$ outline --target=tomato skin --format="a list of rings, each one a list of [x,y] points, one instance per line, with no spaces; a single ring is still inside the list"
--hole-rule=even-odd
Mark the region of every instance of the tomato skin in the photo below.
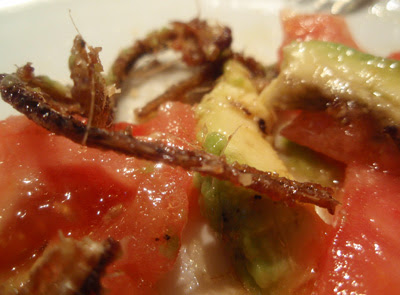
[[[393,59],[400,60],[400,52],[394,52],[392,53],[387,57]]]
[[[101,216],[97,214],[121,202],[121,196],[127,196],[122,201],[135,195],[133,188],[135,184],[129,185],[129,178],[115,176],[115,167],[124,163],[126,157],[121,157],[113,153],[97,153],[92,149],[81,147],[63,138],[55,136],[22,117],[14,117],[2,122],[0,132],[5,140],[0,143],[1,157],[0,171],[2,176],[0,188],[1,194],[0,204],[2,211],[1,228],[6,229],[0,234],[1,244],[0,258],[2,262],[0,266],[1,271],[6,271],[20,264],[45,246],[56,235],[60,228],[65,235],[81,236],[88,233],[90,226],[94,226],[101,221]],[[99,167],[98,162],[114,160],[116,166],[105,165]],[[88,227],[80,227],[83,223]]]
[[[114,126],[114,130],[125,130],[128,126],[132,131],[132,135],[137,136],[145,136],[154,135],[154,133],[163,133],[158,135],[158,138],[164,134],[171,135],[175,137],[183,139],[188,143],[194,143],[196,140],[196,135],[194,131],[196,128],[196,121],[194,118],[194,112],[192,111],[190,106],[180,103],[167,103],[162,105],[158,113],[156,118],[153,118],[146,122],[138,125],[133,125],[122,122],[123,123],[118,123]],[[186,147],[190,147],[190,145],[186,145]]]
[[[282,48],[294,41],[303,41],[316,40],[325,41],[343,44],[356,49],[360,49],[354,40],[350,32],[348,25],[343,17],[326,14],[295,14],[289,11],[284,11],[281,15],[281,21],[284,35],[282,44],[279,50],[279,60],[282,61]]]
[[[332,158],[347,164],[344,185],[338,196],[342,204],[337,210],[335,227],[331,242],[323,259],[313,294],[400,294],[400,286],[397,282],[400,278],[400,271],[397,266],[400,262],[400,242],[398,238],[398,227],[400,223],[400,176],[399,171],[400,155],[398,150],[390,138],[379,139],[376,128],[369,118],[362,116],[348,118],[348,122],[344,123],[326,112],[319,112],[301,111],[293,121],[282,130],[282,134],[297,143],[303,145]]]
[[[372,120],[363,115],[355,117],[350,117],[348,122],[342,122],[337,118],[324,111],[301,111],[295,119],[281,131],[282,135],[299,144],[310,148],[331,158],[346,164],[357,163],[373,166],[381,170],[389,170],[391,173],[400,174],[400,153],[397,147],[391,138],[387,135],[378,135],[379,131]]]
[[[400,209],[398,205],[400,200],[400,177],[392,175],[360,165],[351,165],[347,168],[345,184],[343,190],[343,206],[340,210],[336,232],[333,242],[327,253],[314,294],[400,294],[400,270],[398,266],[400,262],[400,242],[398,232],[398,227],[400,223]]]
[[[109,271],[113,272],[123,271],[134,282],[142,288],[149,287],[160,279],[164,273],[172,269],[176,259],[180,245],[180,239],[183,228],[187,221],[189,206],[188,194],[192,181],[191,175],[180,169],[158,164],[154,172],[140,179],[135,199],[124,207],[124,212],[109,222],[103,223],[98,230],[90,236],[96,239],[103,239],[109,236],[121,241],[122,250],[125,254],[123,259],[117,261]],[[113,287],[114,281],[109,286]]]
[[[192,175],[182,169],[136,159],[113,153],[80,146],[67,139],[50,133],[23,117],[12,117],[0,123],[0,134],[7,140],[0,141],[0,217],[0,280],[23,270],[23,265],[36,258],[47,244],[57,239],[59,230],[65,235],[80,239],[87,235],[95,240],[102,240],[110,236],[120,241],[125,255],[110,268],[110,271],[126,271],[118,280],[123,279],[133,287],[125,292],[145,293],[149,294],[153,285],[164,273],[172,268],[178,253],[181,233],[186,223],[189,207],[189,194],[192,194]],[[176,102],[161,109],[158,116],[152,120],[153,124],[147,124],[147,132],[143,132],[143,136],[157,132],[163,134],[163,139],[176,146],[194,144],[195,126],[194,114],[190,107]],[[115,276],[110,276],[105,284],[111,289],[111,294],[117,294],[121,286],[116,291]]]
[[[337,208],[335,227],[331,242],[322,260],[312,295],[349,294],[400,294],[400,270],[398,266],[400,262],[400,241],[398,237],[398,228],[400,224],[400,154],[398,148],[388,136],[380,134],[373,122],[367,118],[362,116],[346,124],[324,112],[315,112],[301,111],[297,118],[282,130],[282,135],[295,142],[341,162],[347,164],[344,186],[338,197],[343,204]],[[316,39],[320,40],[340,43],[358,49],[343,18],[325,15],[292,15],[286,12],[282,17],[284,32],[284,39],[281,49],[290,42]],[[400,59],[399,53],[392,53],[389,58]]]

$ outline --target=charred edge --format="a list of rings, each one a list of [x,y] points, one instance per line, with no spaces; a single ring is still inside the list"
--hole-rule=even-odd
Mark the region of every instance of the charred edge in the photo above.
[[[93,294],[100,295],[102,294],[102,286],[100,280],[104,274],[107,266],[113,262],[121,253],[121,249],[119,243],[111,238],[109,238],[103,242],[104,249],[105,249],[101,256],[97,265],[93,269],[89,275],[83,283],[81,288],[77,294],[78,295],[89,295]]]
[[[92,128],[88,131],[87,145],[92,147],[113,150],[128,155],[151,161],[160,161],[175,166],[179,166],[187,170],[198,172],[243,186],[240,181],[240,176],[244,173],[251,173],[253,182],[245,187],[253,190],[257,193],[265,195],[274,200],[284,201],[288,203],[300,202],[311,203],[328,209],[331,214],[338,203],[332,196],[332,190],[316,184],[302,183],[280,177],[276,173],[263,172],[249,166],[236,163],[229,165],[224,159],[200,150],[181,150],[175,147],[167,146],[159,142],[147,142],[128,135],[123,132],[111,132],[98,128]],[[38,124],[52,132],[62,135],[80,144],[86,129],[86,125],[70,116],[65,116],[51,108],[46,104],[40,101],[40,96],[35,92],[30,92],[15,85],[6,89],[2,88],[2,95],[4,100],[12,105],[19,111]]]
[[[252,183],[246,187],[251,189],[258,193],[262,194],[275,201],[284,201],[289,204],[297,202],[308,203],[316,205],[327,209],[329,213],[334,214],[336,206],[340,204],[339,202],[332,197],[334,192],[332,188],[326,187],[313,183],[305,183],[299,182],[282,177],[279,177],[276,173],[266,172],[262,172],[252,167],[245,165],[240,165],[234,162],[232,171],[235,175],[241,173],[250,173],[252,176]]]
[[[311,104],[316,110],[324,110],[344,126],[347,126],[353,122],[359,120],[359,118],[366,118],[375,122],[377,126],[374,126],[374,137],[382,139],[382,135],[387,136],[391,139],[398,149],[400,149],[400,125],[393,123],[389,124],[381,119],[381,115],[369,109],[365,106],[353,100],[340,99],[331,101],[320,98],[324,94],[319,94],[319,101],[312,100],[307,106],[309,108],[303,108],[314,110],[309,107]],[[317,109],[313,106],[319,106]]]
[[[225,213],[222,213],[221,215],[223,223],[228,223],[229,222],[229,218],[227,217]]]
[[[216,43],[217,47],[222,49],[230,47],[231,44],[233,40],[232,36],[232,32],[230,28],[229,27],[225,27],[224,26],[223,31],[215,43]]]
[[[391,126],[386,126],[383,128],[383,132],[384,134],[388,134],[393,141],[400,150],[400,135],[399,128],[398,126],[390,125]]]
[[[76,141],[81,141],[87,126],[69,116],[65,116],[50,108],[46,103],[42,102],[42,98],[39,93],[27,90],[26,90],[22,84],[15,84],[6,88],[2,86],[1,91],[2,97],[4,101],[12,105],[15,109],[24,114],[30,119],[36,123],[52,132],[60,133],[73,140]],[[63,130],[70,130],[70,132],[66,132]]]
[[[86,45],[86,43],[84,39],[83,40],[82,36],[79,36],[79,43],[81,48],[84,49]]]
[[[266,130],[266,123],[264,119],[259,119],[258,122],[259,129],[265,134],[267,133]]]
[[[274,173],[260,171],[254,168],[236,163],[232,166],[228,164],[221,158],[199,150],[195,151],[182,150],[172,147],[166,146],[160,143],[141,141],[129,135],[118,133],[110,134],[105,131],[97,129],[91,129],[89,133],[88,144],[105,147],[127,154],[148,160],[157,161],[162,161],[175,166],[179,166],[187,170],[195,171],[240,185],[240,175],[244,173],[250,173],[253,175],[251,184],[246,187],[275,200],[284,201],[290,203],[297,201],[314,204],[328,209],[332,214],[338,202],[332,196],[333,190],[316,184],[305,183],[301,183],[281,177]]]

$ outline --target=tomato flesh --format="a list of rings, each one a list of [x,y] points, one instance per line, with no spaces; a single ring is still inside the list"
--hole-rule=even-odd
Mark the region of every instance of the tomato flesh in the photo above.
[[[400,182],[399,171],[400,155],[398,150],[389,137],[380,138],[371,120],[363,116],[352,118],[346,124],[325,112],[319,112],[301,111],[293,121],[282,130],[282,134],[291,140],[339,161],[344,162],[347,166],[341,196],[341,205],[336,216],[337,220],[331,242],[322,261],[319,277],[316,284],[314,294],[399,294],[400,290],[398,280],[400,273],[397,266],[400,262],[400,242],[397,238],[397,229],[400,224],[400,209],[398,205],[400,198]]]
[[[387,57],[393,59],[400,60],[400,52],[394,52],[392,53]]]
[[[303,41],[316,40],[340,43],[356,49],[359,49],[351,34],[348,26],[344,18],[339,16],[324,14],[295,14],[287,11],[281,14],[281,19],[283,30],[283,41],[279,50],[279,60],[282,61],[282,48],[294,41]]]
[[[379,135],[378,131],[373,121],[366,116],[362,115],[351,119],[347,122],[343,122],[323,111],[302,111],[292,122],[281,131],[282,135],[299,144],[310,148],[331,158],[346,164],[359,163],[369,165],[381,170],[387,170],[393,173],[400,174],[400,152],[395,144],[388,135]]]
[[[184,141],[187,143],[193,143],[196,139],[196,135],[195,131],[196,127],[196,121],[194,118],[194,114],[191,110],[190,107],[181,103],[168,103],[160,107],[157,117],[138,125],[133,125],[122,122],[123,123],[118,123],[114,126],[114,130],[123,130],[131,127],[132,135],[137,136],[157,135],[157,139],[167,136],[167,137],[172,135],[176,139],[181,139],[180,144]],[[185,146],[190,148],[190,144]]]
[[[342,203],[337,209],[334,233],[318,270],[318,278],[314,286],[313,294],[323,295],[338,294],[400,294],[399,278],[400,244],[397,230],[400,224],[400,177],[400,152],[389,136],[382,134],[368,117],[361,115],[346,122],[326,112],[290,111],[297,117],[281,131],[282,135],[299,144],[346,164],[344,185],[338,196]],[[284,33],[284,40],[279,52],[281,57],[283,47],[293,41],[305,41],[314,39],[339,43],[358,49],[357,45],[351,35],[344,19],[340,17],[324,15],[298,15],[284,14],[282,18]],[[393,53],[389,58],[400,59],[399,53]]]
[[[324,260],[325,264],[320,271],[321,275],[318,281],[316,294],[400,294],[400,270],[398,266],[400,262],[400,241],[398,237],[398,229],[400,218],[400,209],[398,205],[400,198],[400,178],[368,167],[357,165],[351,165],[347,168],[345,184],[343,191],[343,206],[340,211],[338,223],[336,227],[336,234]]]
[[[171,269],[177,256],[180,243],[180,236],[187,219],[189,207],[189,196],[192,186],[192,176],[182,169],[136,159],[113,153],[80,146],[67,139],[50,133],[23,117],[12,117],[0,123],[0,133],[5,140],[0,142],[0,170],[2,176],[0,186],[0,278],[5,279],[23,270],[23,266],[30,260],[34,261],[46,245],[57,239],[59,230],[66,236],[77,238],[88,236],[96,240],[102,240],[110,236],[120,241],[125,255],[111,267],[111,271],[123,271],[118,280],[125,276],[135,288],[127,291],[139,293],[150,288],[165,272]],[[158,132],[172,145],[179,146],[193,144],[195,135],[195,124],[194,115],[190,107],[179,103],[166,105],[146,128],[142,135]],[[113,289],[115,276],[107,279],[107,285],[111,290],[111,294],[116,294]],[[139,129],[141,126],[132,126],[132,130]]]

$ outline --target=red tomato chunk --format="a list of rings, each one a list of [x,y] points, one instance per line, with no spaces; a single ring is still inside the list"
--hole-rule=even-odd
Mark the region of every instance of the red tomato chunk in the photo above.
[[[318,294],[400,294],[400,270],[398,266],[400,262],[400,242],[398,232],[400,217],[400,178],[392,175],[377,171],[365,166],[352,165],[347,168],[346,177],[343,193],[343,207],[340,212],[335,236],[325,259],[325,264],[321,270],[321,276],[317,284]]]
[[[312,112],[302,111],[287,127],[282,130],[282,134],[297,143],[303,145],[332,158],[347,163],[344,184],[340,198],[342,203],[336,215],[336,222],[332,239],[323,259],[315,289],[314,294],[400,294],[400,287],[398,283],[400,272],[397,266],[400,262],[400,243],[398,239],[397,229],[400,224],[400,185],[399,168],[400,158],[399,151],[389,138],[377,139],[376,131],[371,121],[366,118],[359,118],[348,124],[344,124],[324,112]]]
[[[96,240],[102,240],[110,236],[120,241],[124,252],[124,256],[111,267],[111,271],[122,271],[123,275],[107,279],[107,286],[113,289],[114,281],[126,281],[124,286],[131,285],[129,292],[145,292],[167,271],[171,269],[177,256],[180,244],[180,236],[187,219],[192,181],[191,175],[182,169],[135,159],[114,153],[80,146],[67,139],[50,133],[23,117],[12,117],[0,123],[0,133],[3,139],[0,143],[0,172],[2,176],[0,184],[0,271],[2,279],[20,272],[27,260],[34,260],[46,246],[57,238],[59,232],[68,237],[80,238],[86,235]],[[146,131],[141,135],[149,135],[155,132],[162,134],[164,138],[179,138],[186,144],[194,142],[195,132],[195,121],[191,107],[176,103],[167,105],[159,112],[159,116],[146,125]],[[121,290],[111,290],[114,295]],[[133,126],[134,131],[141,128]],[[170,140],[172,145],[177,140]]]
[[[356,163],[369,165],[381,170],[387,170],[391,173],[400,174],[400,152],[394,142],[390,139],[388,135],[377,135],[379,130],[375,126],[373,121],[366,116],[357,117],[346,123],[341,122],[336,118],[323,111],[316,112],[302,111],[289,125],[282,130],[282,135],[299,144],[310,148],[333,159],[347,164]]]
[[[316,40],[325,41],[343,44],[356,49],[359,49],[350,32],[348,25],[343,17],[325,14],[296,14],[286,11],[281,14],[281,19],[284,35],[282,44],[279,50],[279,60],[282,60],[282,48],[294,41],[303,41]]]
[[[387,57],[393,59],[400,60],[400,52],[394,52],[392,53]]]
[[[318,278],[312,293],[317,295],[346,294],[400,294],[400,272],[398,266],[400,262],[400,243],[398,237],[398,228],[400,224],[400,153],[398,148],[388,136],[381,134],[372,120],[365,116],[359,116],[346,123],[340,121],[324,112],[315,112],[301,111],[296,114],[292,111],[288,113],[298,115],[289,125],[282,130],[282,135],[299,144],[346,164],[344,186],[340,192],[342,205],[335,215],[336,221],[332,239],[321,262],[321,267],[318,271]],[[282,16],[284,40],[281,48],[293,41],[314,40],[312,39],[341,43],[354,48],[358,48],[351,35],[344,19],[340,17],[319,14],[311,15],[295,15],[287,13]],[[400,54],[394,53],[389,58],[400,59]]]

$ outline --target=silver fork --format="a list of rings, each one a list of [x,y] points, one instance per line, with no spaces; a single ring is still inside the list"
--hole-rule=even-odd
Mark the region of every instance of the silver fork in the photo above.
[[[313,4],[315,10],[319,11],[328,10],[333,14],[346,14],[354,11],[372,2],[372,0],[297,0],[294,2],[301,3],[312,3],[312,6]]]
[[[316,4],[318,10],[322,9],[325,5],[331,5],[330,12],[333,14],[344,14],[352,12],[359,8],[368,4],[373,1],[369,0],[318,0]]]

